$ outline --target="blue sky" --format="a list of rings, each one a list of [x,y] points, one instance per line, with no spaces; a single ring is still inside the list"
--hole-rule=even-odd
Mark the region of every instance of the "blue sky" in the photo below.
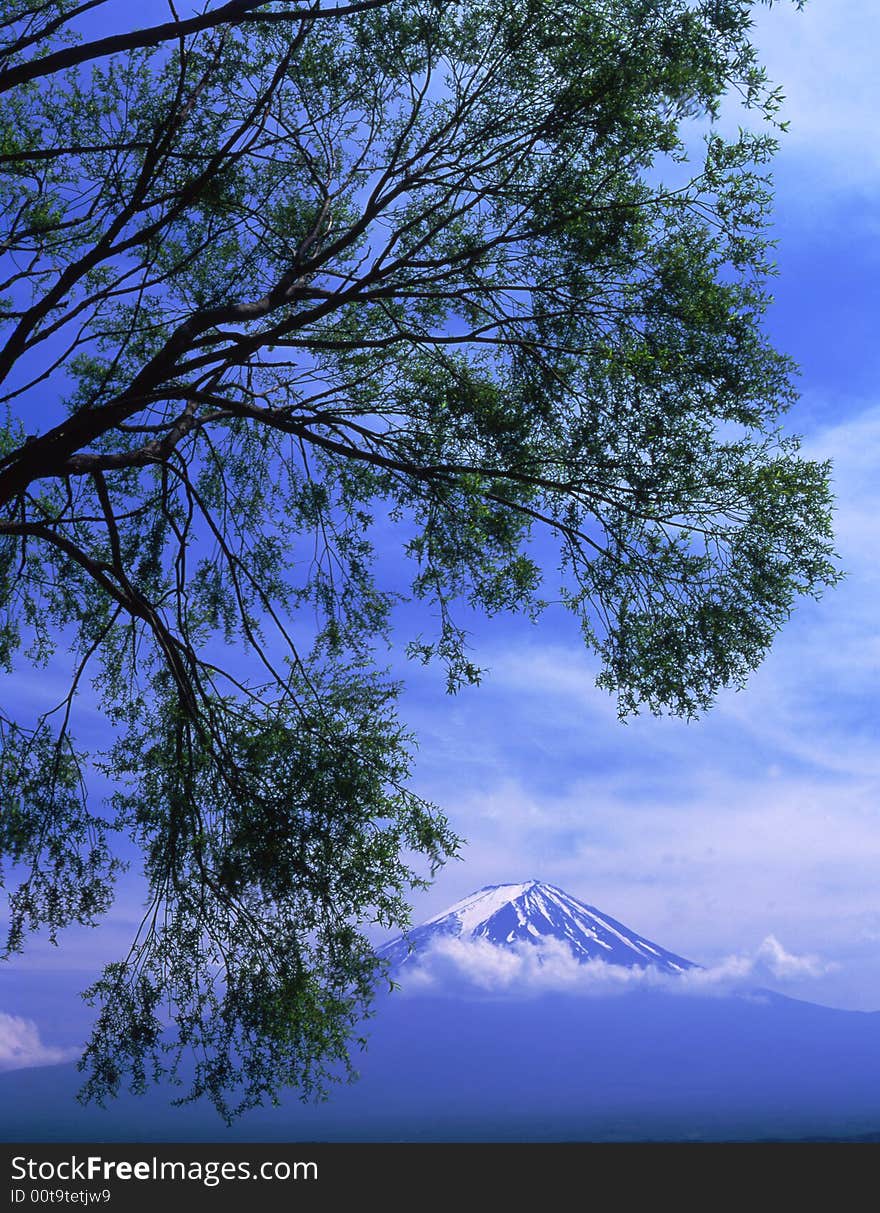
[[[783,84],[791,127],[775,167],[779,275],[768,325],[777,343],[800,362],[802,399],[789,418],[811,456],[834,459],[838,548],[848,578],[820,603],[804,602],[745,691],[722,695],[714,711],[698,723],[640,717],[621,725],[613,701],[593,686],[597,668],[582,646],[574,619],[548,612],[538,626],[502,617],[478,625],[473,632],[474,659],[489,670],[482,686],[448,698],[440,671],[410,667],[402,712],[419,738],[415,786],[444,809],[469,844],[414,904],[418,921],[481,885],[536,877],[559,885],[675,951],[708,965],[758,954],[771,935],[792,955],[817,957],[821,963],[793,967],[785,992],[840,1007],[880,1009],[880,740],[877,736],[880,573],[876,520],[880,514],[880,358],[875,335],[880,314],[880,145],[874,129],[880,94],[874,59],[880,28],[877,0],[812,0],[803,14],[784,3],[758,13],[756,39],[773,78]],[[106,929],[68,933],[59,951],[39,943],[22,962],[0,969],[0,1068],[13,1055],[36,1062],[57,1056],[44,1050],[81,1039],[87,1018],[74,995],[91,972],[126,949],[138,911],[138,888],[129,885]]]

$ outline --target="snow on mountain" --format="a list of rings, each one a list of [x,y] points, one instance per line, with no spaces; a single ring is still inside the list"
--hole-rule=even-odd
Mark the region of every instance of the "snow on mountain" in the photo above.
[[[430,948],[443,939],[482,940],[503,948],[553,941],[567,945],[577,960],[583,963],[599,960],[631,968],[652,966],[664,973],[680,973],[700,966],[655,944],[599,910],[582,902],[554,886],[531,879],[524,883],[487,886],[456,903],[445,911],[378,949],[378,954],[396,967],[416,961]]]

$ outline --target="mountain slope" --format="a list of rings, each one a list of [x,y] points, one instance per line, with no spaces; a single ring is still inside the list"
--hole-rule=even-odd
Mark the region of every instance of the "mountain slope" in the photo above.
[[[531,879],[524,883],[487,886],[456,903],[445,911],[380,948],[378,954],[396,966],[412,963],[440,941],[448,939],[483,940],[502,948],[553,941],[565,944],[582,963],[598,960],[631,968],[652,966],[665,973],[679,973],[699,966],[643,937],[596,908],[582,902],[554,886]]]

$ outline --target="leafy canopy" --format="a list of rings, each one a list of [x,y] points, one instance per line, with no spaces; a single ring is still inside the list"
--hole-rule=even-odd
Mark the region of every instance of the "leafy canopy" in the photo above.
[[[780,99],[755,60],[748,0],[373,0],[336,6],[235,0],[90,40],[76,33],[83,15],[132,20],[113,0],[0,0],[0,188],[3,204],[0,388],[0,660],[8,672],[48,664],[70,680],[60,706],[28,721],[9,699],[0,716],[0,836],[10,894],[9,953],[32,931],[94,922],[109,908],[124,835],[141,850],[151,898],[129,955],[107,969],[89,994],[100,1010],[84,1059],[89,1096],[186,1070],[185,1099],[207,1095],[227,1117],[293,1085],[307,1097],[340,1073],[381,973],[362,926],[405,927],[408,895],[459,845],[443,815],[408,790],[410,746],[381,657],[400,593],[422,600],[425,632],[403,638],[413,658],[445,663],[450,690],[477,679],[459,621],[462,607],[539,614],[549,593],[573,610],[619,709],[697,714],[756,667],[796,599],[834,581],[827,466],[805,461],[779,421],[793,398],[792,367],[761,331],[770,272],[768,167]],[[77,741],[76,695],[86,688],[108,720],[106,752],[88,758]],[[752,109],[755,130],[725,139],[711,122],[728,94]],[[115,790],[105,805],[87,796],[97,765]],[[684,147],[701,121],[708,133],[696,159]]]

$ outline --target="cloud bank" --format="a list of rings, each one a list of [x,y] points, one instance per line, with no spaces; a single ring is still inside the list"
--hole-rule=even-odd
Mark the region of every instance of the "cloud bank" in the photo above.
[[[485,940],[441,939],[402,969],[398,979],[404,991],[411,994],[464,993],[528,996],[554,992],[593,996],[607,996],[635,989],[655,989],[677,994],[724,994],[741,992],[767,982],[779,983],[823,976],[836,966],[814,955],[793,955],[771,934],[751,953],[730,956],[712,966],[693,969],[677,975],[663,973],[654,968],[629,968],[598,960],[580,963],[564,943],[550,939],[537,943],[502,948]]]
[[[31,1020],[0,1012],[0,1071],[6,1071],[53,1064],[69,1060],[78,1054],[78,1050],[62,1049],[45,1045],[42,1041],[37,1025]]]

